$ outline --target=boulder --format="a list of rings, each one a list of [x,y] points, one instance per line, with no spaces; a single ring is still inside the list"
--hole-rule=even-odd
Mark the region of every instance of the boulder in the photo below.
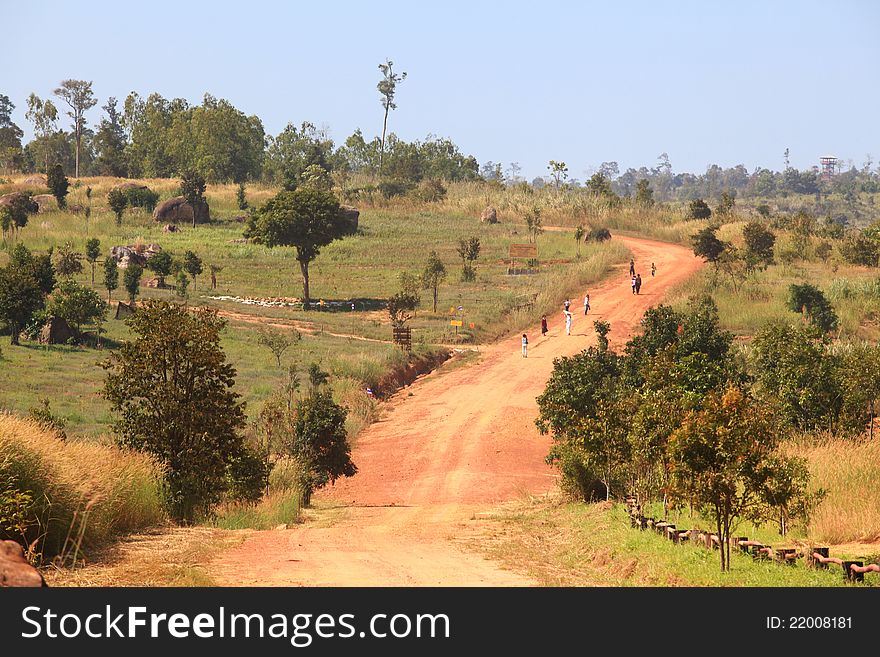
[[[359,221],[359,210],[350,206],[340,206],[339,215],[346,227],[349,234],[357,233]]]
[[[498,223],[497,212],[494,207],[488,207],[481,213],[480,220],[483,223],[495,224]]]
[[[123,191],[127,191],[131,189],[149,189],[147,185],[141,183],[131,182],[124,182],[118,184],[113,187],[113,189],[117,189]]]
[[[135,310],[134,304],[128,304],[120,301],[116,306],[115,319],[119,320],[129,316],[133,314]]]
[[[124,268],[128,267],[130,263],[137,264],[143,266],[146,264],[146,257],[136,252],[133,248],[126,246],[115,246],[111,248],[111,256],[116,260],[119,267]]]
[[[26,177],[20,184],[26,185],[43,187],[47,187],[47,177],[42,174],[37,174]]]
[[[142,285],[147,288],[166,289],[168,288],[168,285],[162,281],[159,277],[155,277],[143,281]]]
[[[0,587],[43,587],[47,586],[40,572],[25,560],[23,549],[17,542],[3,539],[0,543]]]
[[[153,219],[157,222],[174,223],[193,222],[193,209],[183,196],[179,196],[168,200],[157,206],[153,214]],[[209,205],[206,201],[202,201],[196,209],[196,223],[204,223],[210,221]]]
[[[57,201],[53,195],[49,194],[41,194],[32,196],[33,201],[37,203],[40,213],[57,210],[58,208]]]
[[[74,214],[79,214],[83,212],[85,208],[82,205],[76,204],[66,206],[67,211]]]
[[[40,344],[66,344],[70,338],[76,337],[73,330],[64,319],[57,317],[50,317],[43,326],[40,332],[38,340]]]
[[[7,207],[12,206],[15,201],[20,197],[28,195],[27,192],[12,192],[7,194],[0,196],[0,207]]]
[[[178,227],[174,224],[167,224],[163,226],[163,232],[166,233],[176,232],[178,231]]]

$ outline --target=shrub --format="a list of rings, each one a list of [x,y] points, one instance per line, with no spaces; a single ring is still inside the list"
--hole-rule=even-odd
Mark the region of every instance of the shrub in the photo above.
[[[414,189],[414,184],[409,182],[394,180],[387,180],[379,183],[377,187],[381,194],[386,199],[402,196]]]
[[[158,193],[153,191],[148,188],[129,188],[124,193],[128,206],[134,208],[136,207],[144,209],[151,214],[154,211],[160,197]]]
[[[610,232],[607,228],[593,228],[586,234],[585,241],[590,242],[604,242],[611,239],[612,236]]]

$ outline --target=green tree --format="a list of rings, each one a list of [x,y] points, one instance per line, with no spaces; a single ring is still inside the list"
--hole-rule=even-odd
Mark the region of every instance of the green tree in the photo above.
[[[8,205],[0,207],[0,221],[2,221],[2,228],[4,235],[9,231],[16,232],[27,225],[30,216],[38,211],[38,205],[33,199],[31,193],[21,193],[12,197]]]
[[[716,236],[717,228],[709,226],[703,229],[691,236],[691,242],[693,246],[693,251],[695,255],[702,258],[707,262],[712,263],[717,268],[722,255],[728,247],[727,243],[723,242]]]
[[[476,280],[476,270],[473,264],[479,256],[481,246],[479,238],[472,236],[469,240],[460,239],[457,249],[457,253],[461,257],[463,269],[462,272],[462,281],[472,281]]]
[[[321,248],[351,233],[351,228],[340,215],[338,199],[331,193],[305,187],[292,192],[282,191],[251,215],[245,235],[270,247],[279,246],[293,246],[296,250],[296,258],[300,266],[303,284],[303,309],[310,310],[309,265],[320,253]]]
[[[615,199],[617,198],[612,189],[610,180],[603,173],[594,173],[586,184],[587,191],[594,196],[610,199]]]
[[[103,283],[108,292],[108,302],[111,300],[113,291],[119,287],[119,274],[118,265],[114,257],[111,255],[104,260],[104,274]]]
[[[158,279],[158,283],[157,287],[161,288],[165,288],[165,277],[172,273],[173,261],[171,253],[166,251],[161,251],[154,254],[147,259],[146,264],[147,269],[155,273]]]
[[[52,249],[50,248],[48,253],[34,256],[24,245],[19,243],[12,249],[10,261],[10,265],[21,268],[29,272],[35,279],[43,295],[48,295],[54,289],[56,281],[54,268],[52,264]]]
[[[75,177],[79,178],[81,144],[86,122],[83,113],[97,104],[92,91],[92,82],[68,79],[61,82],[59,87],[55,89],[54,93],[68,104],[70,109],[67,114],[73,119],[73,128],[76,146],[76,154]]]
[[[636,186],[635,203],[648,209],[654,205],[653,191],[647,178],[642,178],[637,182]]]
[[[543,227],[541,215],[541,209],[538,205],[534,205],[524,211],[523,213],[526,224],[527,232],[529,236],[529,242],[533,242],[536,243],[538,236],[543,233]]]
[[[749,222],[743,228],[742,232],[745,244],[744,253],[745,262],[748,270],[765,269],[773,263],[774,246],[776,238],[773,232],[764,227],[760,222]]]
[[[139,265],[134,263],[130,263],[125,270],[123,277],[123,284],[131,304],[134,304],[139,291],[140,282],[143,272],[143,268]]]
[[[831,340],[816,327],[811,325],[794,326],[782,324],[770,324],[759,331],[754,338],[751,362],[753,374],[757,383],[756,392],[778,406],[789,424],[803,431],[826,430],[833,432],[837,427],[844,399],[844,395],[839,378],[836,374],[839,370],[839,359],[827,348]]]
[[[55,266],[55,271],[66,279],[70,279],[73,276],[82,272],[83,268],[81,260],[81,254],[74,251],[71,243],[66,243],[58,248]]]
[[[731,214],[735,205],[736,192],[734,189],[729,191],[722,191],[720,198],[719,203],[716,209],[716,213],[718,216],[725,217]]]
[[[697,198],[690,202],[685,218],[689,220],[697,220],[708,219],[712,216],[712,211],[702,198]]]
[[[128,199],[123,190],[114,187],[108,194],[108,203],[116,218],[117,227],[121,225],[123,215],[128,203]]]
[[[0,170],[10,170],[22,167],[22,147],[21,140],[23,136],[22,130],[12,121],[12,112],[16,108],[7,95],[0,94]]]
[[[280,369],[283,355],[289,348],[301,340],[301,333],[295,329],[288,331],[281,331],[269,328],[264,328],[259,331],[258,336],[258,344],[265,347],[270,350],[276,360],[277,365]]]
[[[193,213],[193,228],[196,228],[196,218],[199,214],[198,210],[205,202],[204,195],[206,188],[206,184],[204,176],[192,169],[186,169],[181,176],[180,195],[184,197],[192,209]]]
[[[117,99],[111,96],[102,108],[106,114],[106,118],[102,119],[93,139],[93,144],[97,155],[95,165],[97,172],[101,175],[117,177],[126,177],[128,172],[125,150],[126,144],[126,137],[124,129],[121,123],[121,115],[117,107]]]
[[[381,140],[381,145],[379,155],[379,171],[382,171],[383,158],[385,151],[386,135],[389,111],[397,108],[394,99],[396,94],[397,86],[406,79],[407,73],[403,72],[398,74],[393,71],[393,63],[389,58],[386,62],[378,65],[383,77],[377,85],[377,88],[380,93],[382,106],[384,111],[383,126]]]
[[[878,267],[878,256],[880,256],[880,244],[876,241],[867,237],[863,234],[855,233],[851,233],[840,245],[839,249],[841,255],[848,263],[872,267]]]
[[[188,291],[189,279],[187,276],[186,272],[181,269],[177,273],[175,277],[175,283],[174,287],[175,291],[175,295],[181,299],[188,299]]]
[[[10,332],[12,345],[19,345],[19,335],[35,313],[43,308],[45,296],[31,268],[13,262],[0,269],[0,317],[6,324]]]
[[[60,283],[49,299],[47,306],[47,311],[49,315],[63,319],[79,334],[83,325],[100,323],[106,319],[107,305],[93,289],[78,284],[70,279]]]
[[[243,211],[248,209],[249,206],[246,195],[246,187],[244,182],[240,182],[238,186],[237,193],[236,195],[238,208]]]
[[[85,257],[91,268],[91,284],[94,286],[95,273],[96,263],[101,254],[100,247],[100,240],[97,238],[90,238],[86,241],[85,250]]]
[[[700,409],[689,412],[673,435],[671,445],[678,491],[683,501],[688,501],[713,517],[720,544],[721,570],[730,570],[730,542],[731,530],[740,518],[762,518],[766,512],[766,501],[762,495],[769,481],[782,474],[779,464],[786,460],[776,451],[783,434],[770,411],[741,390],[731,386],[722,392],[711,392]],[[774,467],[768,467],[772,458]]]
[[[422,272],[421,279],[423,289],[428,289],[432,290],[433,302],[433,312],[437,313],[438,291],[439,287],[445,279],[447,275],[446,269],[436,252],[437,251],[431,251],[427,262]]]
[[[555,359],[553,371],[544,391],[538,398],[539,413],[536,424],[542,434],[552,433],[553,444],[546,458],[547,462],[559,468],[564,490],[584,500],[603,493],[608,497],[620,473],[620,466],[629,451],[622,442],[624,417],[623,412],[624,396],[620,387],[620,370],[618,356],[612,351],[591,347],[575,356]]]
[[[219,340],[226,323],[215,311],[203,309],[193,312],[181,305],[150,300],[125,321],[136,338],[123,343],[103,364],[107,374],[102,392],[116,415],[114,430],[120,444],[151,454],[166,466],[171,515],[178,521],[191,522],[208,511],[231,485],[227,473],[232,463],[244,455],[246,449],[240,432],[245,426],[244,404],[234,389],[236,370],[227,361]]]
[[[547,168],[554,182],[554,186],[558,189],[564,184],[568,177],[569,169],[565,162],[553,160],[550,160]]]
[[[358,471],[351,458],[350,448],[345,427],[347,411],[333,401],[330,392],[319,389],[296,402],[293,443],[290,447],[290,453],[301,463],[305,465],[310,475],[303,492],[303,503],[309,505],[313,491],[335,481],[339,478],[353,476]]]
[[[68,193],[69,185],[69,180],[65,175],[61,164],[56,164],[48,171],[47,184],[52,194],[55,198],[60,209],[66,208],[66,197]]]
[[[789,294],[788,307],[791,311],[800,313],[814,325],[824,332],[834,331],[838,325],[838,318],[831,305],[821,290],[810,284],[791,284],[789,288]]]
[[[194,286],[195,287],[197,277],[203,272],[203,262],[201,258],[191,250],[187,250],[184,255],[183,266],[183,270],[192,277]]]

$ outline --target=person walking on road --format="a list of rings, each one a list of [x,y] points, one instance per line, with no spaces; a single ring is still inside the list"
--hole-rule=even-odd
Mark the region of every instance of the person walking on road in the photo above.
[[[590,295],[586,294],[584,298],[584,313],[585,317],[587,315],[589,310],[590,310]]]
[[[635,273],[634,260],[631,258],[629,267],[630,275],[634,277]]]
[[[541,329],[542,337],[546,336],[546,335],[548,331],[547,320],[545,315],[542,315],[541,322]]]
[[[656,267],[655,263],[652,262],[651,267],[651,273],[652,277],[654,277],[656,273]]]
[[[571,302],[570,299],[566,299],[564,302],[564,311],[567,312],[569,311]]]
[[[636,294],[640,294],[640,290],[642,283],[641,275],[639,273],[636,277],[635,282],[635,290]]]
[[[631,282],[632,292],[634,294],[636,294],[636,286],[637,280],[635,274],[633,274],[631,278]]]
[[[528,343],[528,339],[526,333],[522,334],[522,356],[523,358],[527,358]]]
[[[572,315],[568,310],[564,311],[565,319],[565,323],[566,335],[571,335]]]

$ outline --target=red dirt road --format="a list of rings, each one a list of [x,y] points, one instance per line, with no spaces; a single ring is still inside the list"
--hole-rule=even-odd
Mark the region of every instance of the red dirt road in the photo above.
[[[684,247],[642,239],[615,237],[630,249],[644,281],[640,296],[632,295],[626,264],[615,271],[606,282],[590,290],[592,309],[588,318],[583,317],[583,296],[572,299],[573,333],[566,337],[561,312],[548,318],[549,336],[541,338],[538,320],[529,332],[529,358],[521,358],[519,335],[482,349],[479,362],[456,368],[441,368],[398,393],[387,405],[384,418],[360,434],[353,456],[360,473],[316,497],[322,508],[315,519],[291,529],[257,532],[213,562],[207,570],[219,585],[458,586],[499,586],[535,584],[528,578],[503,569],[497,564],[457,546],[455,540],[479,514],[516,497],[547,492],[556,485],[555,472],[543,462],[551,440],[536,431],[537,396],[541,393],[552,370],[554,357],[575,354],[594,342],[593,319],[611,322],[610,342],[619,345],[627,340],[646,308],[660,303],[666,290],[695,272],[701,263]],[[650,278],[651,261],[657,265],[657,277]]]

